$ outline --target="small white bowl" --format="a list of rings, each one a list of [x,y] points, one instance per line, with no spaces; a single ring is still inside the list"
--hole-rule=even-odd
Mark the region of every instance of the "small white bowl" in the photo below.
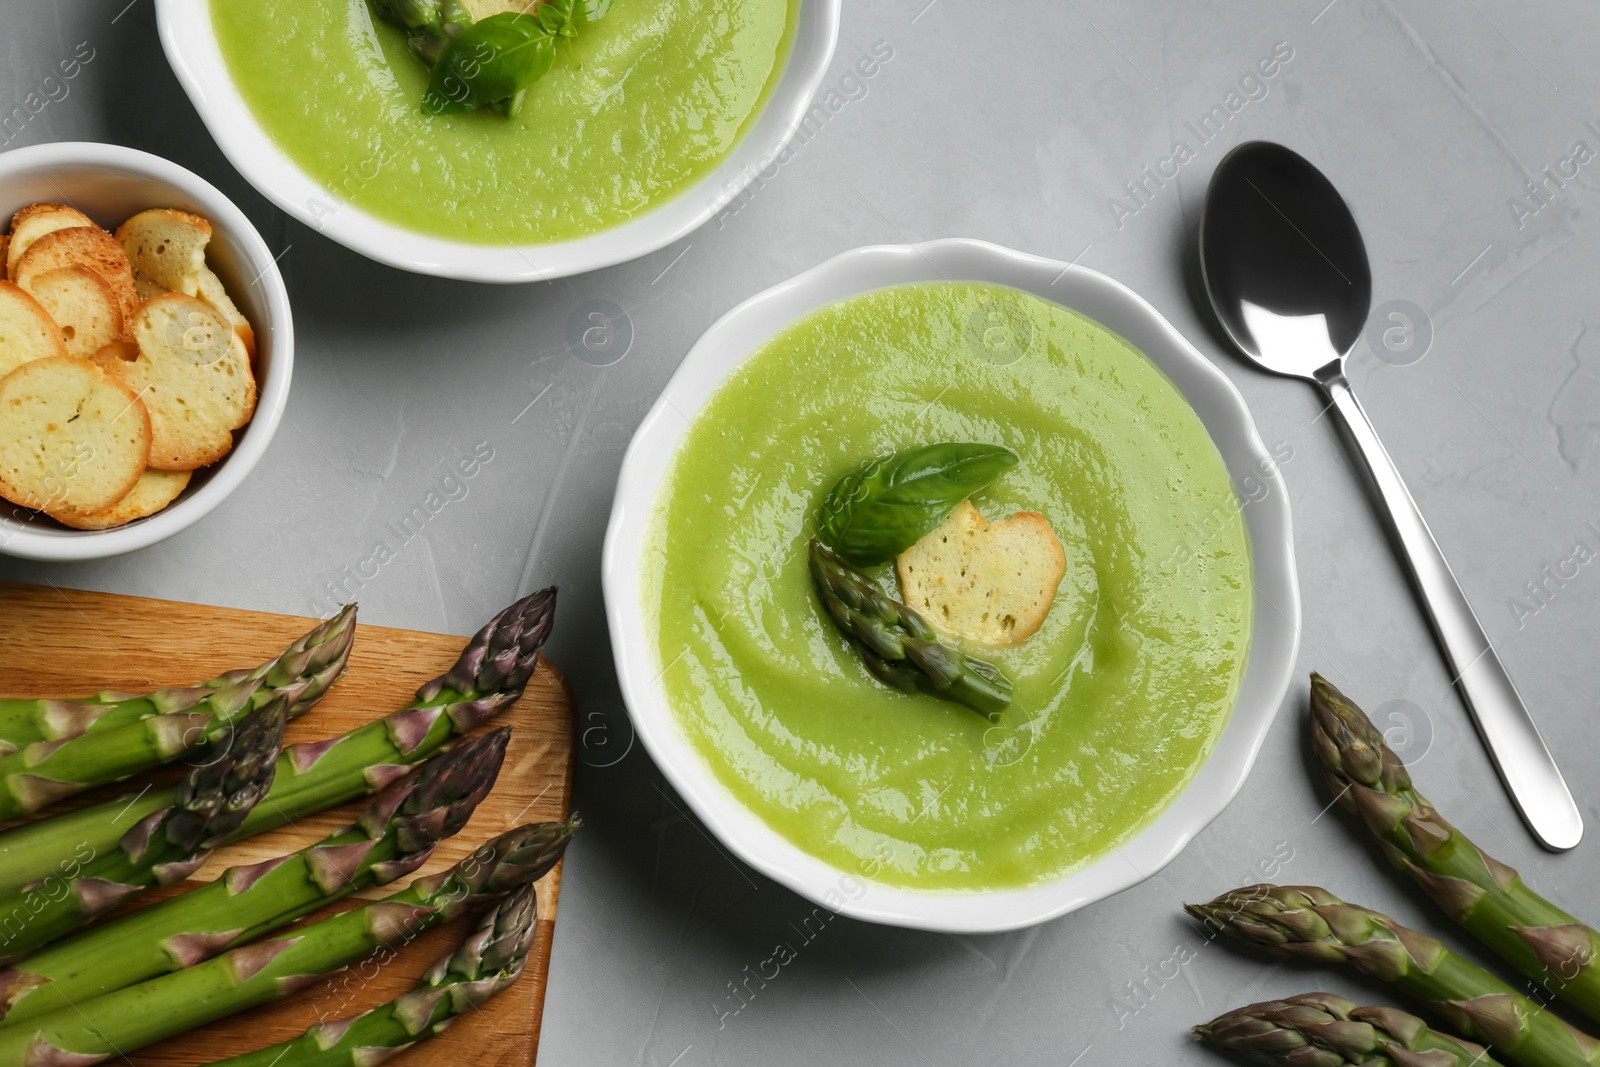
[[[1119,283],[1093,271],[973,240],[941,240],[910,246],[867,247],[844,253],[741,304],[711,327],[695,344],[640,427],[626,453],[604,547],[602,573],[608,621],[621,686],[636,732],[670,783],[729,849],[772,879],[831,910],[873,922],[951,932],[995,932],[1037,924],[1126,889],[1158,871],[1225,808],[1241,787],[1288,687],[1297,655],[1300,608],[1287,494],[1238,390],[1147,302]],[[662,486],[691,420],[739,364],[783,328],[819,308],[857,294],[893,285],[940,280],[979,281],[1014,287],[1080,312],[1120,335],[1149,357],[1184,394],[1216,444],[1237,487],[1268,483],[1271,490],[1242,509],[1252,548],[1255,620],[1248,661],[1235,709],[1213,751],[1180,796],[1132,841],[1066,877],[1025,888],[976,892],[908,890],[875,883],[814,858],[783,838],[724,788],[683,732],[660,684],[653,630],[643,608],[643,564],[647,532]]]
[[[67,142],[26,147],[0,154],[0,225],[6,225],[17,208],[39,201],[69,203],[111,231],[136,212],[159,206],[184,210],[208,219],[214,227],[207,258],[256,332],[258,401],[253,420],[236,435],[234,450],[217,464],[197,472],[185,494],[162,512],[119,528],[101,531],[68,530],[43,517],[20,521],[9,504],[0,513],[0,554],[43,561],[71,561],[104,558],[140,549],[178,533],[211,511],[243,481],[265,451],[278,426],[288,397],[293,363],[293,327],[287,291],[271,251],[244,214],[214,186],[181,166],[147,153],[119,146],[88,142]]]
[[[299,168],[263,129],[234,85],[212,26],[209,0],[156,0],[159,34],[168,60],[214,139],[235,167],[261,193],[296,219],[371,259],[409,271],[476,282],[519,283],[563,277],[626,262],[658,250],[695,230],[732,201],[759,173],[768,168],[799,129],[828,68],[837,42],[842,0],[801,0],[791,52],[761,113],[725,160],[700,180],[632,220],[598,233],[561,242],[500,246],[458,242],[409,230],[374,216],[347,202]]]

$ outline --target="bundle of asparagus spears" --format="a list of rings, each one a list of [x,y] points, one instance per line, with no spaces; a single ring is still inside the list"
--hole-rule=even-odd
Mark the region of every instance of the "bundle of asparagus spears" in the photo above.
[[[477,929],[403,997],[353,1018],[320,1024],[293,1041],[229,1060],[229,1064],[369,1064],[444,1030],[451,1019],[508,987],[520,974],[538,916],[532,885],[556,864],[579,821],[525,824],[495,838],[444,873],[419,878],[386,897],[281,935],[277,932],[325,905],[363,889],[395,882],[419,870],[441,841],[458,833],[495,784],[511,728],[467,736],[523,694],[554,621],[553,588],[511,604],[472,638],[449,671],[422,686],[407,706],[337,737],[282,748],[285,722],[310,710],[346,668],[355,630],[353,606],[318,626],[268,663],[188,687],[135,695],[107,692],[76,700],[0,700],[0,817],[34,812],[77,792],[131,777],[183,757],[192,768],[179,783],[36,819],[0,834],[0,1065],[94,1064],[252,1006],[288,996],[343,968],[392,954],[423,932],[477,908],[485,911]],[[290,854],[223,871],[214,881],[68,936],[151,887],[181,882],[198,869],[215,848],[364,796],[372,797],[353,824]]]
[[[1185,910],[1214,931],[1281,956],[1344,965],[1390,986],[1438,1024],[1435,1030],[1423,1019],[1391,1007],[1360,1007],[1327,993],[1315,993],[1251,1005],[1194,1028],[1203,1038],[1260,1062],[1298,1067],[1386,1067],[1492,1067],[1499,1062],[1527,1067],[1593,1067],[1600,1064],[1600,1042],[1562,1019],[1538,991],[1542,990],[1593,1022],[1600,1023],[1600,934],[1528,887],[1515,870],[1490,856],[1454,827],[1416,790],[1404,764],[1362,710],[1319,675],[1312,674],[1311,717],[1313,748],[1337,803],[1357,819],[1388,860],[1447,915],[1528,980],[1530,996],[1452,951],[1440,941],[1318,887],[1262,885],[1241,888]]]

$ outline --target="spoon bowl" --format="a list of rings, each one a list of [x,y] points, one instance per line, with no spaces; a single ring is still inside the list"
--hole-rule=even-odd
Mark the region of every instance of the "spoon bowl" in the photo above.
[[[1281,145],[1253,141],[1234,150],[1221,162],[1210,184],[1200,231],[1201,270],[1208,297],[1226,334],[1245,356],[1275,374],[1314,379],[1332,357],[1342,361],[1362,333],[1371,305],[1371,274],[1364,242],[1348,206],[1328,179],[1303,158]]]

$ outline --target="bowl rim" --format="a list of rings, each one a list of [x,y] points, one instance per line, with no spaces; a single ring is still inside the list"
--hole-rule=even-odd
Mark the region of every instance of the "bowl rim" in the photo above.
[[[602,584],[616,668],[635,733],[669,782],[725,847],[771,879],[834,912],[877,923],[948,932],[1000,932],[1042,923],[1129,888],[1159,871],[1224,810],[1241,789],[1288,689],[1298,654],[1301,610],[1288,499],[1276,460],[1268,453],[1238,389],[1149,303],[1126,286],[1093,270],[976,240],[954,238],[909,245],[868,246],[844,252],[739,304],[708,329],[690,350],[633,437],[623,461],[603,549]],[[656,659],[641,604],[644,548],[660,485],[692,420],[707,399],[764,341],[805,314],[845,297],[910,281],[983,281],[1024,290],[1088,316],[1129,341],[1172,380],[1208,429],[1236,485],[1249,472],[1271,480],[1268,495],[1241,505],[1251,544],[1254,602],[1251,647],[1239,695],[1227,726],[1184,790],[1132,839],[1066,876],[1020,889],[965,891],[906,890],[871,881],[807,854],[769,827],[721,784],[678,725],[657,680]]]
[[[416,273],[483,283],[510,284],[549,280],[624,263],[656,252],[700,227],[740,195],[755,177],[777,160],[810,114],[812,101],[830,67],[837,44],[843,0],[797,0],[799,11],[788,58],[767,98],[724,160],[697,180],[630,220],[596,233],[556,242],[510,245],[471,244],[413,231],[379,218],[346,201],[300,168],[264,130],[229,76],[211,21],[209,0],[156,0],[158,32],[167,59],[200,117],[228,160],[261,194],[297,220],[372,260]]]
[[[119,145],[87,141],[70,141],[27,146],[0,153],[0,185],[16,178],[71,169],[101,169],[167,185],[195,204],[223,239],[236,247],[248,269],[258,272],[251,288],[259,287],[265,313],[254,323],[259,348],[266,349],[265,372],[259,376],[256,411],[230,453],[211,468],[207,481],[157,514],[121,527],[100,531],[36,530],[9,517],[0,515],[0,554],[43,562],[83,561],[110,557],[145,548],[181,532],[213,510],[245,480],[267,449],[281,421],[290,390],[294,358],[294,332],[288,292],[277,263],[261,235],[239,207],[211,183],[178,164],[147,152]]]

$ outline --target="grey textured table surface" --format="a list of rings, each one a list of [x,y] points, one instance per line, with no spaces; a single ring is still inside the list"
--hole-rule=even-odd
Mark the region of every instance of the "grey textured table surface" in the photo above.
[[[990,937],[937,936],[834,919],[799,933],[811,906],[728,859],[682,811],[643,752],[630,749],[604,627],[597,566],[615,474],[631,433],[696,336],[737,301],[849,247],[960,234],[1093,266],[1144,294],[1238,383],[1268,443],[1285,442],[1305,608],[1301,668],[1322,670],[1395,727],[1424,787],[1468,833],[1574,910],[1600,917],[1600,761],[1594,758],[1600,563],[1555,583],[1544,572],[1600,546],[1600,331],[1588,329],[1600,270],[1595,150],[1600,150],[1600,13],[1578,0],[1013,1],[891,0],[848,5],[832,72],[838,112],[735,212],[636,263],[554,283],[498,289],[411,276],[372,263],[285,219],[222,159],[161,58],[151,0],[0,4],[0,112],[10,113],[80,41],[94,49],[84,72],[3,146],[92,138],[145,148],[191,167],[236,197],[277,251],[294,300],[299,359],[286,421],[254,477],[218,511],[182,536],[127,558],[76,567],[0,562],[0,577],[305,614],[324,609],[332,583],[387,541],[398,557],[357,590],[366,621],[466,633],[515,593],[559,581],[563,607],[550,654],[570,676],[588,731],[576,793],[589,825],[568,856],[540,1059],[544,1065],[863,1064],[1155,1064],[1221,1062],[1190,1042],[1187,1026],[1246,1001],[1320,988],[1383,999],[1340,975],[1282,967],[1207,941],[1176,906],[1261,877],[1327,885],[1436,933],[1442,922],[1375,863],[1308,773],[1298,681],[1241,796],[1171,866],[1133,890],[1036,929]],[[1230,145],[1255,137],[1284,141],[1326,169],[1365,227],[1378,302],[1410,301],[1431,319],[1432,345],[1420,362],[1357,345],[1352,378],[1564,767],[1591,827],[1589,841],[1566,856],[1539,852],[1498,787],[1345,453],[1310,387],[1258,375],[1224,354],[1193,307],[1182,268],[1209,173]],[[568,353],[567,317],[597,298],[627,310],[635,341],[622,362],[599,369]],[[394,526],[483,441],[494,457],[417,536],[402,542]],[[732,993],[783,941],[798,951],[746,1004]],[[1135,199],[1123,187],[1170,158],[1178,140],[1191,150],[1175,178]],[[1241,81],[1274,48],[1293,54],[1271,80]],[[880,41],[894,54],[869,80],[850,71]]]

